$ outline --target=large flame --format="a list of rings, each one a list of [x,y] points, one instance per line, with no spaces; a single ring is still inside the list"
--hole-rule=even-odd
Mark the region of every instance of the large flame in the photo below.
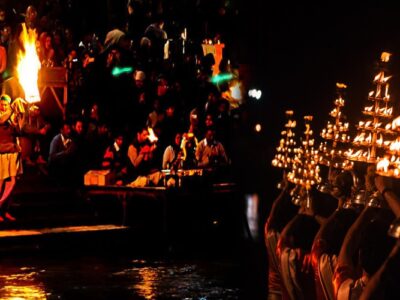
[[[24,91],[25,95],[25,100],[30,103],[40,102],[40,96],[38,86],[38,73],[41,66],[37,53],[36,48],[36,31],[31,29],[27,30],[25,24],[22,24],[22,31],[20,37],[23,47],[25,51],[19,51],[18,56],[18,60],[17,71],[18,79]]]

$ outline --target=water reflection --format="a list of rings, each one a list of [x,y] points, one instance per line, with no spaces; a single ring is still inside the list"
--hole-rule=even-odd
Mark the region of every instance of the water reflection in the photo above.
[[[1,299],[8,300],[19,300],[25,299],[40,300],[47,299],[47,295],[45,291],[44,284],[39,281],[39,273],[33,268],[21,268],[18,273],[4,275],[0,275],[0,282],[1,286],[0,291],[0,295]]]
[[[37,258],[0,262],[0,299],[10,300],[35,299],[186,299],[239,299],[239,286],[237,265],[232,263],[190,261],[186,262],[178,261],[168,261],[144,260],[128,258],[92,257],[59,258],[55,259]]]
[[[143,268],[138,271],[140,278],[141,276],[141,281],[133,286],[133,288],[137,290],[139,295],[144,297],[146,299],[153,299],[156,295],[155,287],[155,283],[157,280],[158,276],[157,270],[156,270],[149,268]]]

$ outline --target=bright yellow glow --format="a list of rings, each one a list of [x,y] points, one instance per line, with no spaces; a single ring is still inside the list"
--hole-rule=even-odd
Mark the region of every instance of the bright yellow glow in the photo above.
[[[30,103],[40,102],[40,96],[38,88],[38,73],[41,66],[37,53],[36,48],[36,31],[29,29],[28,31],[24,23],[22,29],[20,39],[23,45],[24,51],[19,51],[18,55],[18,59],[17,72],[18,79],[24,91],[25,95],[25,100]]]
[[[255,130],[256,132],[260,132],[262,128],[260,124],[256,124],[255,126]]]
[[[386,173],[388,172],[388,168],[390,164],[389,160],[386,158],[383,159],[377,163],[377,171],[382,171]]]
[[[134,288],[138,291],[138,294],[146,299],[155,299],[156,295],[156,289],[155,284],[159,278],[157,271],[157,270],[148,267],[144,267],[139,270],[139,275],[140,275],[142,279],[139,284],[135,284]]]
[[[156,142],[158,141],[158,137],[155,134],[153,129],[149,127],[148,130],[149,134],[148,138],[151,143]]]
[[[42,283],[37,281],[38,277],[38,273],[35,271],[28,271],[28,273],[7,275],[0,275],[0,281],[4,283],[1,290],[1,299],[19,300],[25,299],[29,299],[42,300],[47,299],[45,290]]]

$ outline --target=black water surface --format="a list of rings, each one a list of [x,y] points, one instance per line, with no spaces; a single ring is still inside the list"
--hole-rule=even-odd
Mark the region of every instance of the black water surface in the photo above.
[[[230,259],[200,259],[148,259],[124,257],[113,257],[113,255],[96,255],[84,256],[52,255],[52,257],[10,258],[0,260],[0,299],[241,299],[242,290],[241,283],[241,268],[239,263]]]

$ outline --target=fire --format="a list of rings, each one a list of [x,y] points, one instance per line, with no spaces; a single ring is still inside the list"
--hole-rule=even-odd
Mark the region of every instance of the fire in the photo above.
[[[30,103],[40,102],[40,96],[37,81],[38,83],[38,72],[41,66],[37,53],[36,48],[36,31],[32,30],[27,30],[25,24],[23,24],[20,38],[23,45],[25,51],[20,51],[18,54],[18,62],[17,69],[18,79],[24,91],[25,95],[25,100]]]
[[[392,121],[392,129],[396,129],[400,127],[400,116],[398,117]]]
[[[391,143],[390,147],[390,151],[400,151],[400,141],[398,138],[397,140]]]
[[[384,62],[388,62],[390,58],[390,57],[392,54],[388,52],[382,52],[381,57],[381,61]]]
[[[380,160],[377,164],[377,171],[382,171],[386,173],[388,172],[388,169],[390,164],[389,160],[385,157],[384,159]]]
[[[158,140],[158,138],[155,134],[153,129],[149,127],[148,130],[149,134],[148,138],[151,143],[157,142]]]

